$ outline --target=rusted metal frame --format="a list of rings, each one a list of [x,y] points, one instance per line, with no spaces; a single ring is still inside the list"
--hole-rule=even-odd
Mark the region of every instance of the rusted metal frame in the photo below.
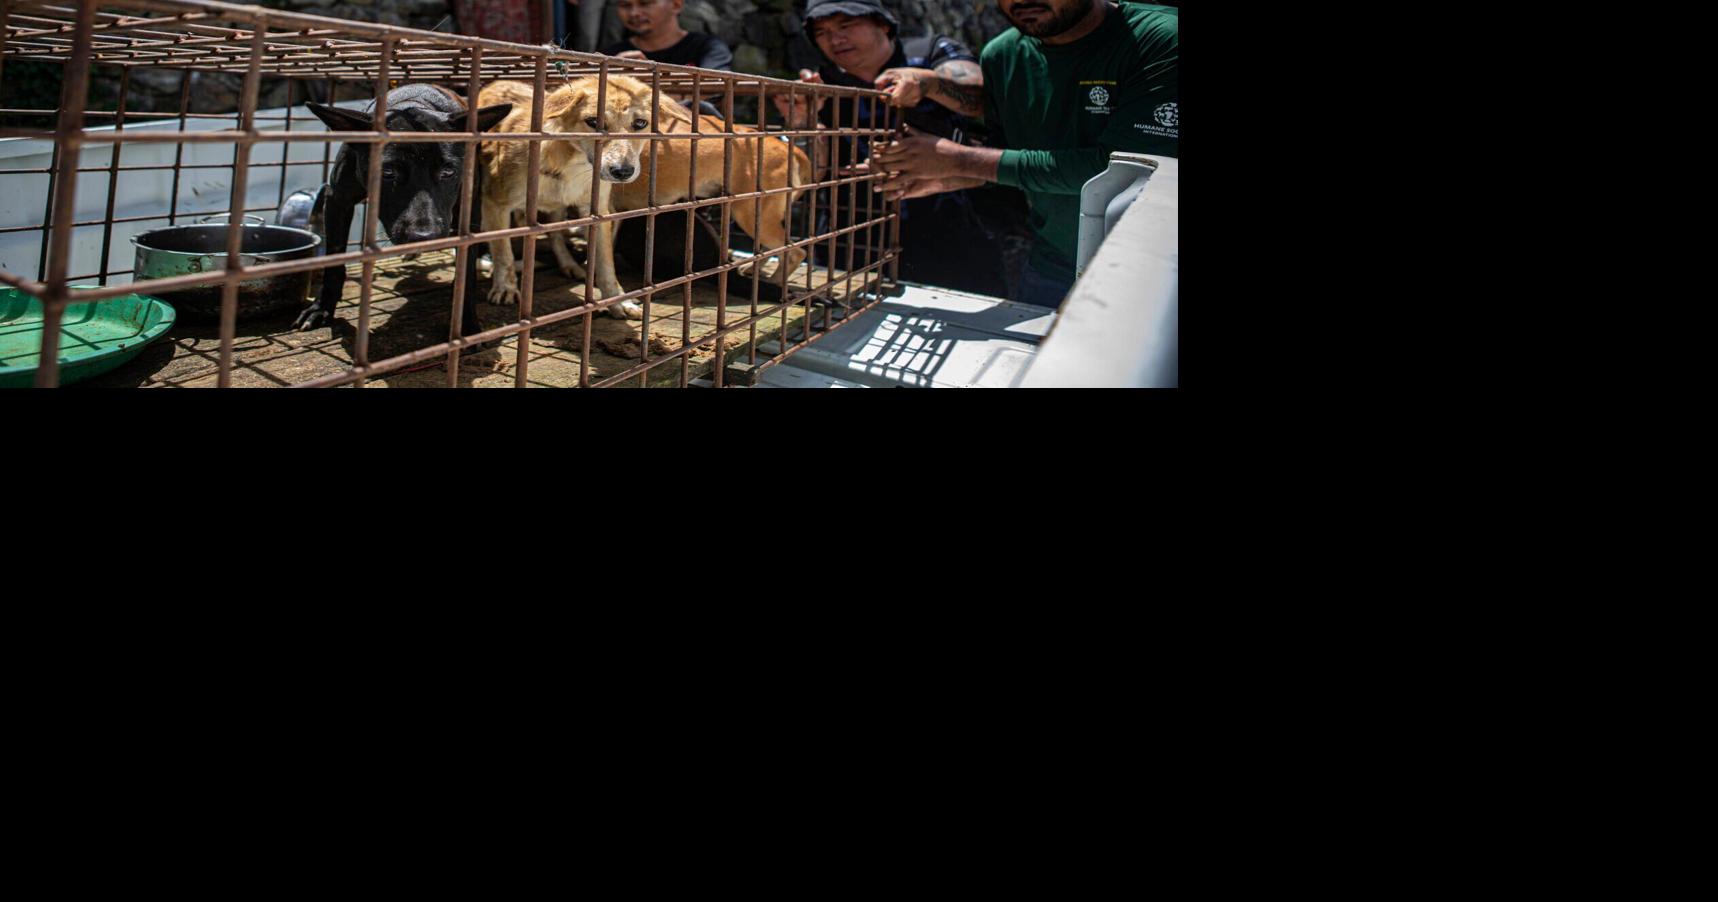
[[[231,143],[238,141],[257,143],[278,141],[307,142],[337,141],[348,143],[382,143],[384,139],[370,132],[349,132],[333,131],[318,133],[276,131],[240,132],[236,130],[217,130],[179,135],[171,132],[134,132],[124,138],[125,143]],[[472,143],[484,140],[459,133],[433,132],[400,132],[385,139],[388,143],[407,142],[437,143],[450,141]],[[45,140],[52,137],[52,132],[22,129],[2,129],[0,137],[21,137]],[[545,140],[562,139],[564,135],[553,133],[509,133],[509,141],[538,139]],[[93,132],[83,139],[85,143],[106,143],[115,140],[111,132]],[[640,132],[627,136],[632,139],[685,138],[683,133],[652,134]],[[750,136],[742,134],[728,136],[721,133],[708,133],[700,140],[748,140]],[[769,133],[776,137],[806,137],[812,133],[805,131]],[[815,133],[827,140],[833,133],[827,129]]]
[[[544,47],[469,36],[423,32],[415,29],[351,20],[341,20],[315,15],[200,0],[194,5],[166,0],[128,0],[126,6],[168,13],[203,12],[222,21],[265,23],[283,29],[270,36],[281,41],[297,32],[313,32],[319,28],[377,41],[389,35],[435,46],[459,48],[480,47],[497,53],[532,58],[545,52]],[[673,74],[690,73],[694,68],[644,61],[627,61],[617,66],[621,71],[640,72],[661,65]],[[588,65],[600,62],[604,58],[597,54],[555,49],[550,51],[550,58]],[[242,29],[226,29],[237,34],[229,40],[245,36]],[[217,26],[188,26],[217,31]],[[862,89],[836,89],[855,92]]]
[[[718,332],[725,331],[727,298],[729,276],[727,268],[717,274],[718,303],[716,324]],[[719,261],[729,262],[729,237],[733,199],[729,199],[722,206]],[[731,191],[733,144],[732,140],[723,140],[723,164],[722,193],[726,197]],[[713,383],[717,389],[724,386],[725,355],[725,342],[716,342],[713,369]],[[733,86],[731,82],[724,82],[724,118],[725,132],[735,134],[733,119]]]
[[[855,232],[846,238],[847,251],[846,262],[844,268],[847,274],[844,286],[843,299],[840,303],[843,308],[843,318],[847,316],[847,299],[851,298],[852,284],[852,271],[855,265],[854,254],[859,233]],[[858,182],[851,182],[847,185],[849,216],[856,222],[864,221],[859,217]],[[855,134],[851,139],[851,151],[850,158],[855,166],[858,162],[859,148],[857,133],[859,120],[858,113],[858,103],[855,101],[853,123]],[[832,311],[827,307],[824,307],[824,329],[828,328]],[[875,119],[875,105],[872,118]]]
[[[248,191],[248,170],[252,144],[247,142],[235,148],[234,170],[227,235],[226,280],[223,289],[220,317],[220,370],[216,386],[223,388],[230,387],[233,349],[236,326],[237,296],[239,281],[244,277],[241,254],[243,233],[243,212]],[[246,74],[241,99],[240,125],[242,130],[255,132],[254,115],[258,98],[260,82],[260,64],[263,57],[263,30],[259,28],[255,33],[252,46],[252,64]]]
[[[864,189],[865,203],[865,214],[868,227],[863,234],[864,245],[863,264],[874,263],[880,251],[880,242],[877,232],[877,225],[883,223],[881,199],[876,196],[875,186]],[[905,112],[891,107],[885,118],[885,125],[892,133],[894,123],[904,116]],[[868,280],[863,290],[871,290],[871,282]]]
[[[111,244],[121,150],[124,145],[116,140],[112,146],[110,164],[107,170],[108,178],[101,253],[99,260],[99,285],[107,285],[109,259]],[[130,70],[123,70],[121,74],[120,92],[116,111],[118,115],[114,127],[116,131],[122,130],[124,125],[126,101],[130,83]]]
[[[788,287],[789,275],[788,258],[785,247],[779,250],[780,256],[776,274],[780,296],[784,299],[789,298]],[[816,204],[817,188],[807,192],[808,203],[806,224],[809,233],[816,234]],[[813,136],[807,143],[810,150],[809,156],[814,181],[821,180],[821,171],[818,167],[817,139]],[[808,122],[815,133],[818,123],[815,105],[818,95],[813,91],[807,96]],[[786,345],[788,320],[786,308],[781,311],[778,342]],[[790,85],[788,105],[789,116],[795,108],[795,89]],[[806,266],[813,266],[809,250]],[[791,130],[796,124],[790,118],[787,124]],[[785,237],[792,243],[792,236],[790,231]],[[790,212],[788,223],[792,222],[790,201]]]
[[[696,199],[698,147],[702,116],[700,109],[700,75],[694,74],[689,109],[691,113],[691,137],[689,141],[689,161],[687,195],[688,199]],[[683,272],[692,273],[692,266],[696,211],[689,208],[686,213]],[[686,347],[690,342],[692,281],[688,280],[682,287],[682,330],[681,347]],[[683,355],[681,359],[679,386],[683,388],[689,383],[689,355]],[[649,340],[647,327],[644,331],[644,340]]]
[[[162,119],[169,119],[177,117],[178,113],[166,112],[156,113],[150,112],[128,111],[125,115],[129,120]],[[58,114],[58,110],[7,109],[0,109],[0,115],[23,115],[54,116]],[[94,117],[115,117],[119,114],[115,111],[104,111],[94,110],[85,112],[86,119]],[[191,114],[186,118],[229,119],[230,114]],[[270,117],[258,116],[257,121],[283,121],[286,117],[274,116]]]
[[[477,160],[481,155],[481,144],[474,140],[463,149],[462,158],[459,215],[462,219],[458,232],[461,239],[454,256],[455,269],[449,328],[450,339],[457,341],[463,337],[464,305],[477,290],[468,277],[470,255],[479,252],[470,239],[470,221],[474,205],[482,202],[474,183]],[[478,135],[477,114],[483,51],[479,46],[460,58],[468,60],[466,128],[474,135]],[[458,388],[460,348],[451,348],[445,360],[448,388]],[[468,302],[478,303],[473,296]]]
[[[184,147],[184,143],[176,143],[173,167],[174,171],[170,198],[169,225],[176,225],[180,180]],[[179,133],[183,134],[185,130],[190,84],[190,72],[182,72],[181,77],[179,103]]]
[[[851,316],[848,301],[853,298],[851,273],[855,266],[853,247],[863,241],[863,247],[859,251],[857,265],[865,265],[872,262],[869,255],[870,244],[872,208],[872,196],[875,192],[869,184],[858,188],[863,198],[863,214],[856,206],[855,214],[860,215],[868,228],[850,238],[850,250],[848,264],[849,277],[844,292],[842,304],[844,321]],[[892,105],[885,114],[885,123],[893,117],[893,109]],[[861,291],[866,287],[862,282]]]
[[[625,293],[610,301],[589,303],[531,319],[527,322],[512,323],[483,331],[473,336],[466,336],[458,341],[440,344],[374,363],[361,372],[354,368],[292,386],[301,388],[326,387],[341,384],[359,377],[368,378],[441,355],[451,346],[463,348],[505,338],[527,329],[539,329],[600,310],[599,304],[637,297],[645,291],[641,289]],[[708,277],[714,270],[677,277],[659,285],[658,290],[671,289],[685,282]],[[760,316],[766,317],[798,302],[794,299],[777,304],[760,311]],[[646,369],[668,363],[676,355],[668,354],[648,364]],[[246,271],[254,277],[262,275],[264,270],[260,267]],[[729,326],[730,332],[748,324],[744,321]],[[708,337],[692,342],[692,347],[700,346]],[[812,293],[816,295],[828,291],[827,285]],[[741,261],[727,266],[744,265]]]
[[[337,263],[343,265],[411,253],[427,253],[502,238],[520,237],[533,231],[540,235],[558,228],[645,217],[653,213],[669,213],[726,202],[723,197],[661,205],[656,211],[645,209],[578,218],[557,222],[476,233],[469,237],[453,237],[413,243],[372,251],[351,251],[309,259],[263,264],[245,269],[249,278],[261,278],[305,270],[319,270]],[[93,287],[80,292],[80,299],[98,300],[139,291],[168,291],[211,282],[209,274],[187,274],[123,286]],[[766,194],[845,184],[844,180],[796,188],[769,189]],[[824,236],[816,236],[782,246],[799,248]],[[640,296],[642,289],[617,296],[621,300]],[[656,290],[677,286],[679,281],[657,284]],[[246,212],[267,211],[269,206],[247,208]],[[734,267],[745,265],[746,261],[739,261],[728,265]],[[711,268],[705,275],[712,275],[718,270]]]
[[[365,213],[362,227],[361,244],[367,251],[379,251],[375,236],[379,215],[382,160],[387,143],[376,144],[369,152],[366,185]],[[377,261],[371,259],[362,263],[359,308],[359,318],[353,359],[356,366],[368,365],[369,324],[374,272]],[[392,38],[384,38],[382,58],[373,90],[374,100],[372,127],[379,134],[388,135],[386,123],[389,67]],[[365,380],[359,379],[356,384],[361,388]]]
[[[900,207],[901,201],[885,199],[882,206],[889,221],[888,228],[889,254],[890,265],[887,280],[889,284],[899,284],[899,260],[902,249],[900,245]],[[885,121],[892,126],[891,130],[904,129],[904,111]]]
[[[537,235],[529,232],[523,239],[523,259],[527,262],[522,276],[519,312],[519,319],[528,320],[533,312],[536,247]],[[525,221],[533,225],[537,222],[539,205],[541,142],[531,142],[528,148],[527,192]],[[537,61],[534,78],[531,131],[542,131],[544,103],[538,99],[546,97],[546,58],[539,57]],[[527,382],[530,342],[530,329],[520,332],[516,342],[516,362],[515,387],[525,389]],[[474,95],[470,101],[474,128],[477,103]]]
[[[594,278],[599,252],[596,246],[601,232],[608,223],[600,219],[587,226],[585,298],[588,305],[595,292]],[[589,362],[594,312],[587,311],[582,323],[582,340],[580,358],[580,387],[589,388]],[[595,153],[592,165],[590,205],[587,209],[593,215],[602,211],[598,204],[601,181],[601,169],[605,140],[599,137],[595,143]],[[606,117],[606,96],[608,85],[608,65],[606,59],[599,68],[597,106],[601,134],[609,132]],[[648,322],[640,325],[644,343],[648,343]],[[610,225],[608,249],[612,257],[612,243],[615,229]],[[529,260],[526,265],[534,267],[535,261]]]
[[[97,61],[151,65],[164,65],[206,59],[226,59],[246,55],[247,47],[242,43],[250,38],[251,30],[192,25],[187,27],[228,32],[214,35],[153,30],[141,27],[127,27],[124,32],[113,32],[103,38],[110,41],[115,33],[137,35],[126,42],[98,43],[92,47],[92,54]],[[321,37],[340,34],[337,29],[303,34],[288,32],[264,33],[270,45],[267,50],[273,53],[294,49],[329,49],[313,43],[297,43]],[[55,56],[68,49],[64,38],[55,37],[43,30],[18,35],[14,45],[25,47],[39,45]]]
[[[194,20],[217,18],[211,14],[204,12],[189,12],[159,19],[134,19],[126,21],[132,17],[117,15],[107,23],[95,25],[92,31],[92,40],[161,26],[177,24],[190,28],[219,29],[219,26],[198,25]],[[33,37],[55,34],[71,33],[62,20],[39,16],[18,16],[20,20],[45,23],[54,27],[28,32],[28,36]]]
[[[43,283],[20,276],[0,269],[0,284],[11,286],[27,294],[38,296],[43,292]]]
[[[657,196],[658,140],[651,140],[646,143],[649,160],[647,195],[647,207],[650,211],[645,220],[645,237],[643,282],[647,290],[642,299],[641,334],[639,357],[641,364],[649,362],[650,340],[649,332],[651,306],[654,295],[653,271]],[[656,133],[660,127],[660,72],[653,69],[651,73],[651,132]],[[646,370],[640,370],[640,388],[647,387]],[[620,227],[617,222],[615,229],[616,234]]]
[[[89,66],[72,68],[62,86],[62,111],[56,134],[59,165],[64,168],[49,191],[53,211],[52,226],[46,242],[50,247],[46,263],[45,291],[41,298],[43,313],[40,355],[34,383],[39,388],[58,386],[58,351],[63,313],[69,298],[68,279],[71,224],[75,207],[76,177],[74,173],[81,150],[83,111],[87,103]],[[77,19],[78,30],[74,47],[87,52],[91,42],[89,28],[93,27],[97,0],[79,0]]]

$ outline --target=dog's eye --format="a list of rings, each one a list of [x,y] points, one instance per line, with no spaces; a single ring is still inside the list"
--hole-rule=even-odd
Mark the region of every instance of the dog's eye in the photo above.
[[[632,130],[642,130],[648,126],[648,122],[639,118],[632,123]]]
[[[398,176],[398,172],[396,168],[391,166],[383,166],[381,171],[382,179],[391,181],[396,180]]]
[[[458,168],[450,166],[446,166],[441,169],[438,176],[443,180],[447,180],[455,178],[460,174]]]
[[[596,118],[592,117],[584,120],[587,126],[593,129],[599,129],[599,123]]]

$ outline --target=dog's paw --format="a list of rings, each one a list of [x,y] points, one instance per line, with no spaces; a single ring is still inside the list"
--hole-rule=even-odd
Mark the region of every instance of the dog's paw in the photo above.
[[[486,297],[489,304],[501,306],[517,306],[520,300],[520,291],[516,286],[507,284],[495,284]]]
[[[331,314],[323,310],[320,304],[316,303],[311,305],[301,312],[295,320],[293,326],[298,331],[310,331],[330,324],[334,318]]]
[[[629,299],[608,308],[608,312],[617,319],[643,320],[643,307],[635,301]]]

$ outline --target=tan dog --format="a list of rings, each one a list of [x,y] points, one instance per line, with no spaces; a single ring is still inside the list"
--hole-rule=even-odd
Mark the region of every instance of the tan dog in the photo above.
[[[650,86],[628,76],[609,76],[602,108],[598,109],[598,78],[580,78],[550,92],[543,102],[543,131],[569,135],[568,139],[544,141],[540,152],[539,209],[550,211],[572,208],[581,215],[609,213],[611,184],[636,181],[641,171],[640,156],[648,139],[632,139],[625,136],[651,128]],[[483,142],[482,153],[486,167],[482,204],[482,229],[488,231],[511,228],[513,212],[525,210],[529,141]],[[530,131],[533,90],[523,83],[498,81],[483,88],[479,102],[513,102],[513,112],[494,130],[498,133]],[[591,233],[590,258],[594,271],[594,287],[602,297],[624,293],[613,272],[612,223],[603,223]],[[517,303],[519,294],[510,240],[492,240],[492,286],[488,299],[495,304]],[[562,272],[569,276],[585,274],[573,259],[561,230],[548,236]],[[665,96],[659,106],[660,121],[683,120],[689,129],[690,114]],[[630,300],[609,308],[612,316],[641,319],[642,307]],[[605,126],[609,137],[598,156],[598,141]],[[593,175],[597,182],[595,210],[591,208]]]
[[[787,244],[787,218],[795,192],[786,192],[763,197],[761,218],[756,199],[731,203],[733,220],[753,239],[757,255],[737,272],[746,277],[769,256],[769,251]],[[656,203],[662,205],[686,200],[693,142],[683,138],[658,140],[657,156]],[[776,136],[762,139],[764,163],[761,180],[765,190],[803,185],[802,174],[811,173],[810,161],[805,152]],[[697,198],[722,196],[724,139],[697,141]],[[757,191],[757,138],[733,140],[730,194]],[[649,185],[647,175],[614,190],[611,203],[616,211],[639,210],[649,205]],[[684,111],[661,129],[667,133],[690,133],[690,114]],[[726,129],[721,118],[699,115],[700,133],[721,133]],[[785,252],[788,273],[797,268],[808,254],[803,248],[791,248]],[[735,123],[734,132],[758,135],[757,129]]]

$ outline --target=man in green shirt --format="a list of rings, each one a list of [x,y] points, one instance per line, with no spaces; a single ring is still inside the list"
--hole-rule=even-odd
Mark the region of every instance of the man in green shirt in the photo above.
[[[908,129],[907,137],[875,150],[869,164],[890,174],[875,187],[891,198],[912,198],[994,182],[1020,188],[1029,199],[1035,242],[1014,300],[1056,308],[1073,284],[1079,213],[1079,193],[1085,182],[1105,170],[1112,150],[1178,157],[1178,11],[1175,7],[1103,0],[999,0],[1000,9],[1016,26],[989,42],[981,53],[986,123],[1004,149],[966,146]]]

